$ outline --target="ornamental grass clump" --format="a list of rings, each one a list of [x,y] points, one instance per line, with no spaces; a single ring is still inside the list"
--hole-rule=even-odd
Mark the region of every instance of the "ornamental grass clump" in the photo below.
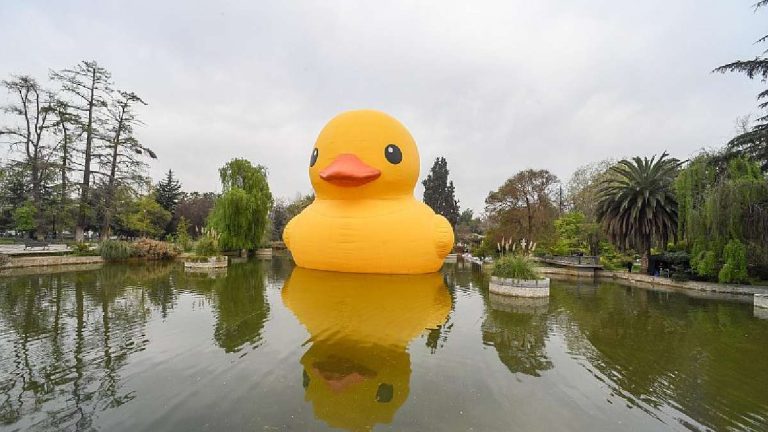
[[[98,250],[99,254],[105,261],[119,261],[129,259],[133,254],[133,248],[130,243],[117,240],[105,240],[100,243]]]
[[[513,255],[507,255],[496,261],[493,270],[492,275],[497,277],[513,279],[532,280],[541,279],[541,278],[532,261],[528,257]]]
[[[199,257],[211,257],[220,255],[219,235],[214,229],[206,229],[203,236],[198,240],[195,246],[195,254]]]

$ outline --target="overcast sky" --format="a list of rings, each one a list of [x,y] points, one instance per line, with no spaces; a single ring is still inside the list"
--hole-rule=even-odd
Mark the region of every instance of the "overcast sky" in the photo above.
[[[420,148],[423,179],[436,156],[446,156],[461,206],[481,211],[487,193],[524,168],[547,168],[566,182],[577,166],[604,158],[669,152],[682,159],[702,148],[719,147],[734,134],[736,118],[754,111],[760,84],[740,75],[711,74],[712,68],[733,60],[757,56],[763,49],[752,43],[764,33],[768,10],[754,13],[751,7],[755,0],[651,0],[632,2],[610,0],[512,1],[321,1],[305,2],[209,1],[66,1],[0,0],[0,75],[29,73],[44,81],[49,69],[69,67],[84,59],[94,59],[110,70],[118,88],[135,91],[150,104],[140,114],[146,124],[137,135],[160,156],[150,167],[155,180],[170,168],[179,175],[185,190],[219,190],[217,168],[233,157],[243,157],[268,167],[270,185],[275,196],[288,197],[311,190],[306,168],[314,141],[323,125],[339,111],[372,107],[392,114],[409,128]]]

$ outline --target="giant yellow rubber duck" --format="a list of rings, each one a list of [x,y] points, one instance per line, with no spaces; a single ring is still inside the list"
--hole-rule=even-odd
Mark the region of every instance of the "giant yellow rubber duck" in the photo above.
[[[436,272],[452,248],[454,239],[452,227],[444,217],[435,214],[431,208],[414,198],[413,191],[419,176],[419,155],[415,142],[406,128],[394,118],[384,113],[371,110],[361,110],[342,113],[334,118],[323,128],[312,151],[309,166],[310,179],[316,194],[315,201],[289,222],[284,231],[284,240],[298,266],[310,269],[363,273],[412,274]]]
[[[410,342],[428,329],[438,327],[445,322],[451,308],[451,298],[440,273],[413,275],[342,274],[295,267],[281,293],[285,306],[292,311],[309,332],[312,345],[301,358],[306,401],[311,402],[316,417],[333,427],[351,430],[369,430],[376,424],[392,423],[395,414],[408,398],[411,370],[410,356],[407,350]]]

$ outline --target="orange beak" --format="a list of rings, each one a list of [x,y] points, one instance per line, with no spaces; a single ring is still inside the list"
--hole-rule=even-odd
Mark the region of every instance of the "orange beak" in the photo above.
[[[345,187],[354,187],[363,185],[376,179],[381,175],[381,171],[366,164],[353,154],[341,154],[327,167],[320,172],[320,178],[335,185]]]

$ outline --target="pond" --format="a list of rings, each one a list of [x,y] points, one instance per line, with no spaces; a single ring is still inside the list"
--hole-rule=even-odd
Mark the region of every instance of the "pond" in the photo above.
[[[488,294],[486,278],[460,265],[446,266],[441,274],[409,277],[330,274],[294,268],[288,259],[234,263],[224,272],[207,274],[185,273],[181,264],[112,264],[89,270],[0,277],[0,430],[102,430],[106,431],[197,430],[451,430],[465,431],[554,430],[768,430],[768,321],[755,317],[750,303],[688,297],[684,295],[593,281],[553,281],[548,301],[511,300]]]

